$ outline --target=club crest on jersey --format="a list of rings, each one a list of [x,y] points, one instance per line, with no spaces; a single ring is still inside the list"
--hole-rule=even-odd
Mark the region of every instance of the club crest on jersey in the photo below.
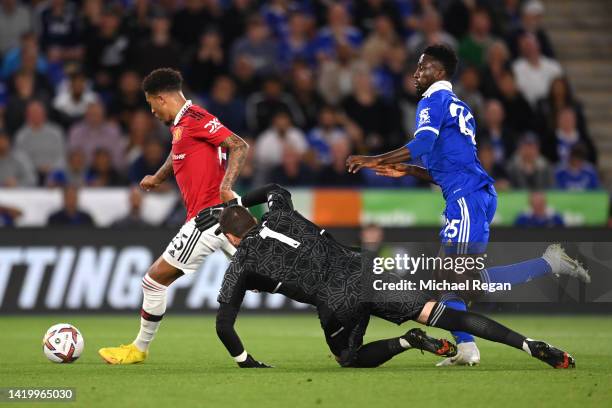
[[[430,120],[429,109],[431,108],[423,108],[419,113],[419,122],[417,127],[419,127],[424,124],[430,123],[431,119]]]
[[[178,142],[181,139],[182,135],[183,128],[181,127],[175,127],[172,132],[173,138],[172,137],[172,142],[173,144]]]
[[[214,118],[204,125],[204,128],[208,130],[211,135],[215,133],[223,126],[217,118]]]

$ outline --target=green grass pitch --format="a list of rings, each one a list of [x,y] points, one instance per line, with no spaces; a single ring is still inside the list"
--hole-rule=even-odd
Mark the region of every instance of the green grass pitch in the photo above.
[[[499,407],[504,406],[571,407],[612,406],[612,323],[608,316],[497,316],[499,321],[530,337],[546,340],[572,353],[578,362],[576,370],[555,370],[517,350],[483,340],[479,342],[483,363],[476,367],[435,368],[436,357],[411,350],[398,356],[378,369],[342,369],[331,359],[315,315],[281,316],[239,316],[237,328],[250,354],[276,367],[268,370],[242,370],[237,367],[216,337],[213,316],[177,316],[170,313],[164,321],[145,364],[130,366],[112,366],[104,364],[97,354],[97,348],[130,342],[137,332],[138,316],[68,316],[0,317],[0,325],[3,340],[0,349],[0,387],[75,387],[77,402],[50,405],[74,407],[181,407],[386,407]],[[41,338],[48,327],[57,322],[70,322],[81,330],[86,342],[84,354],[74,365],[59,365],[48,362],[41,351]],[[417,323],[398,327],[373,318],[365,341],[398,336]],[[450,336],[443,331],[429,328],[427,333],[437,336]],[[14,406],[42,406],[38,404],[19,403]]]

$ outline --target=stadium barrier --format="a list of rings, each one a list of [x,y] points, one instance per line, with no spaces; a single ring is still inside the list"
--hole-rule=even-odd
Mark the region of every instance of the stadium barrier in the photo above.
[[[132,312],[137,311],[141,304],[141,278],[149,266],[160,254],[176,231],[163,228],[136,230],[101,229],[32,229],[3,230],[0,236],[0,310],[1,314]],[[505,302],[483,303],[481,307],[487,310],[543,312],[549,311],[582,312],[612,311],[612,247],[609,230],[593,229],[525,230],[498,228],[493,230],[492,240],[499,242],[570,242],[571,249],[576,253],[576,248],[588,258],[586,266],[595,271],[592,284],[587,286],[566,278],[542,278],[521,287],[520,297],[547,301],[512,303]],[[181,278],[169,287],[168,308],[173,312],[196,312],[211,311],[217,308],[216,298],[228,260],[217,252],[204,263],[198,273]],[[266,312],[279,311],[286,312],[301,311],[309,307],[288,300],[282,296],[248,293],[243,306],[243,310]],[[385,242],[434,242],[438,229],[425,228],[399,228],[386,230]],[[355,227],[330,230],[341,242],[354,245],[358,239],[358,231]]]
[[[384,226],[405,227],[442,225],[443,198],[439,192],[425,189],[362,189],[291,189],[294,205],[303,215],[320,225],[331,227],[353,227],[368,223],[374,223]],[[581,192],[561,191],[547,191],[546,195],[549,207],[562,215],[566,226],[604,226],[607,222],[609,211],[609,195],[604,191]],[[11,206],[21,210],[24,214],[17,221],[18,226],[35,227],[44,226],[50,214],[62,207],[61,189],[0,189],[0,205]],[[106,227],[129,213],[128,188],[85,188],[80,191],[80,207],[91,214],[96,226]],[[141,216],[152,225],[161,225],[178,203],[179,196],[176,192],[144,194]],[[528,210],[528,193],[521,191],[499,192],[498,208],[493,224],[499,226],[511,226],[521,212]]]

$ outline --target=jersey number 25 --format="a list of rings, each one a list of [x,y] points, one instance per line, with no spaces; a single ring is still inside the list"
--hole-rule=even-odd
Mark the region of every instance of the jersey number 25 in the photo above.
[[[468,111],[466,113],[464,107],[455,103],[452,103],[449,108],[452,117],[458,117],[460,132],[465,135],[470,137],[473,144],[476,145],[475,134],[472,126],[467,122],[471,119],[473,119],[472,113]]]

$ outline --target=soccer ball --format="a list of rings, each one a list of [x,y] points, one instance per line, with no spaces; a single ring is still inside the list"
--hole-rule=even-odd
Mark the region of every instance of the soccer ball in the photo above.
[[[43,339],[43,350],[46,357],[51,361],[57,363],[71,363],[79,358],[84,348],[84,339],[78,329],[71,325],[66,323],[62,323],[51,326],[47,331]]]

